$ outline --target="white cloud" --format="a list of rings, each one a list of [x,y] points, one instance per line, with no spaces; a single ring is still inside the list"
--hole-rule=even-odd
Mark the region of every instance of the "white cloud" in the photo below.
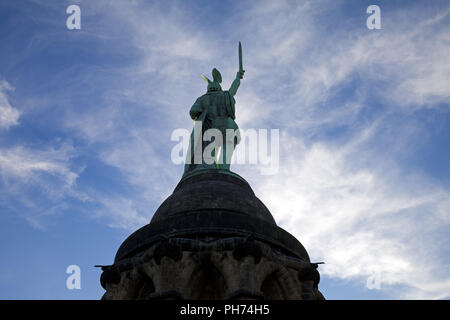
[[[256,9],[244,12],[239,29],[243,35],[251,35],[244,44],[246,61],[245,91],[255,92],[272,112],[254,112],[254,119],[272,121],[276,113],[276,120],[281,125],[316,130],[323,124],[351,124],[363,105],[372,103],[373,96],[381,101],[387,110],[394,111],[401,109],[430,108],[440,103],[450,103],[450,69],[446,66],[450,65],[449,16],[449,9],[433,13],[423,11],[421,7],[409,6],[407,14],[402,10],[391,12],[383,17],[383,29],[376,31],[366,29],[364,23],[365,11],[358,17],[339,17],[337,5],[329,2],[286,3],[258,2]],[[246,107],[238,98],[237,109]],[[410,22],[413,15],[415,23]]]
[[[449,66],[448,9],[435,15],[420,13],[420,8],[408,8],[408,16],[402,12],[392,13],[384,18],[384,30],[373,32],[359,28],[350,33],[329,26],[316,18],[327,11],[327,6],[302,4],[298,8],[272,2],[264,4],[258,3],[262,8],[251,12],[248,25],[241,25],[242,30],[251,30],[253,51],[251,66],[257,68],[255,77],[249,80],[254,69],[248,67],[246,88],[260,98],[263,112],[253,111],[253,121],[272,123],[281,127],[284,146],[281,151],[279,175],[258,177],[257,170],[234,168],[250,181],[259,197],[266,203],[280,225],[295,235],[305,246],[314,260],[324,260],[328,263],[321,268],[323,275],[357,281],[364,287],[367,278],[375,272],[381,274],[383,291],[394,298],[447,298],[450,291],[448,274],[448,261],[444,251],[446,241],[438,238],[438,234],[448,240],[447,230],[450,218],[450,191],[436,181],[401,166],[396,159],[407,152],[414,157],[411,140],[416,138],[420,129],[412,123],[402,123],[395,138],[382,132],[392,119],[386,116],[389,112],[409,112],[414,108],[433,107],[437,103],[449,103],[449,89],[450,69],[442,66]],[[325,126],[330,128],[348,125],[353,133],[346,142],[316,139]],[[356,122],[358,113],[371,103],[371,97],[381,100],[388,113],[381,109],[368,124]],[[358,85],[337,102],[336,96],[355,79]],[[410,16],[415,16],[418,23],[411,24]],[[290,44],[288,50],[279,50],[284,44]],[[246,108],[239,98],[237,108]],[[295,40],[306,38],[307,42]]]
[[[58,149],[50,148],[46,150],[37,150],[27,149],[22,146],[18,146],[11,148],[0,149],[0,172],[3,178],[7,179],[11,178],[13,179],[18,178],[24,181],[30,181],[37,177],[42,173],[45,173],[59,177],[67,186],[72,186],[79,175],[70,169],[69,164],[69,158],[73,155],[74,151],[73,147],[68,144],[64,144]]]
[[[71,160],[76,154],[72,145],[64,143],[58,148],[34,149],[18,146],[7,148],[0,148],[0,205],[8,211],[16,214],[26,220],[33,227],[43,231],[55,221],[51,218],[67,210],[67,198],[74,197],[85,202],[86,196],[75,191],[76,181],[83,168],[73,169]]]
[[[180,177],[170,162],[170,131],[180,126],[192,126],[187,112],[196,97],[205,92],[205,86],[198,74],[209,72],[215,66],[221,70],[225,83],[231,82],[237,68],[237,40],[243,40],[245,77],[237,96],[237,122],[242,127],[280,127],[284,144],[279,175],[259,177],[257,170],[242,172],[282,226],[295,235],[305,246],[314,260],[324,260],[328,263],[321,268],[323,273],[332,277],[354,280],[364,285],[366,278],[374,272],[382,274],[382,287],[395,297],[416,298],[445,298],[450,290],[447,275],[439,272],[439,264],[448,264],[441,252],[443,244],[435,238],[449,223],[449,190],[427,177],[402,168],[395,158],[404,151],[372,142],[383,136],[381,130],[389,119],[381,109],[368,123],[357,122],[359,113],[367,107],[374,96],[390,111],[403,112],[449,102],[449,34],[447,30],[448,10],[434,15],[420,12],[420,8],[410,8],[406,17],[402,18],[403,11],[383,16],[383,31],[365,30],[365,12],[341,28],[323,18],[339,5],[332,2],[312,2],[298,3],[259,1],[254,8],[227,18],[229,30],[224,31],[191,22],[198,17],[173,6],[166,11],[159,7],[117,2],[104,13],[132,36],[123,48],[141,54],[136,66],[120,70],[120,88],[104,92],[104,104],[83,112],[69,113],[67,127],[78,129],[82,137],[97,145],[98,156],[105,163],[120,169],[126,180],[137,191],[130,197],[99,195],[98,200],[104,207],[95,214],[107,218],[109,226],[134,229],[145,223]],[[77,179],[66,161],[56,161],[49,152],[37,156],[19,148],[3,152],[2,172],[11,172],[20,177],[32,177],[43,171],[58,176],[69,182]],[[321,140],[317,138],[324,126],[334,128],[347,125],[351,128],[347,142]],[[149,121],[145,124],[129,121],[130,114]],[[404,145],[411,143],[412,136],[402,136],[397,143]],[[129,108],[124,101],[136,103],[146,108]],[[411,23],[411,16],[422,23]],[[349,84],[356,80],[355,89]]]
[[[288,142],[282,154],[290,154],[280,162],[280,171],[277,175],[257,178],[252,184],[256,193],[266,204],[279,224],[299,239],[304,245],[314,261],[327,261],[321,269],[322,275],[358,281],[363,287],[367,278],[375,273],[380,274],[382,283],[381,287],[390,297],[403,298],[446,298],[450,289],[447,273],[439,273],[439,265],[449,263],[441,256],[444,243],[436,239],[439,233],[445,234],[450,222],[450,191],[432,183],[425,177],[400,169],[396,164],[379,162],[382,157],[377,157],[368,163],[359,155],[369,151],[365,143],[368,137],[363,138],[356,136],[345,145],[334,146],[326,143],[316,143],[309,147],[296,137],[284,137]],[[401,290],[396,289],[396,285],[407,286]]]
[[[314,260],[326,260],[321,272],[328,276],[357,281],[364,286],[366,278],[375,272],[381,274],[383,289],[394,297],[417,298],[444,298],[450,290],[445,276],[437,271],[439,263],[447,263],[441,256],[441,245],[433,236],[449,223],[449,191],[426,177],[401,168],[395,158],[404,150],[394,149],[387,155],[379,145],[369,143],[380,137],[382,128],[389,119],[384,111],[380,111],[369,124],[355,123],[359,114],[370,102],[371,95],[382,101],[388,110],[399,112],[418,107],[433,107],[434,103],[448,102],[449,69],[441,67],[449,64],[448,32],[445,25],[449,10],[433,15],[419,14],[420,8],[410,8],[409,14],[418,13],[421,23],[413,24],[400,13],[384,17],[383,30],[375,32],[364,29],[364,11],[357,28],[349,22],[352,32],[323,23],[323,16],[335,9],[330,2],[292,3],[267,1],[231,18],[229,24],[239,26],[226,32],[228,38],[242,40],[244,48],[244,67],[247,71],[237,98],[237,121],[243,128],[253,126],[280,126],[284,135],[280,174],[273,176],[259,176],[243,169],[242,175],[248,179],[262,200],[268,205],[278,222],[302,241]],[[235,48],[214,36],[214,31],[189,22],[191,15],[173,7],[165,12],[154,6],[145,11],[139,6],[123,6],[118,4],[114,15],[129,27],[133,36],[131,43],[143,56],[136,68],[128,70],[126,79],[134,79],[135,88],[123,83],[128,99],[148,105],[152,108],[165,106],[159,115],[167,116],[166,123],[190,124],[187,111],[194,99],[205,91],[198,74],[217,66],[221,70],[224,80],[235,75],[237,55]],[[170,152],[165,153],[170,135],[157,136],[152,130],[134,127],[134,132],[119,139],[100,152],[100,159],[124,172],[129,183],[140,190],[133,199],[109,202],[115,226],[131,227],[146,220],[145,205],[158,206],[157,194],[166,194],[176,179],[168,164]],[[352,133],[347,142],[332,142],[310,139],[321,131],[324,125],[329,127],[352,125]],[[334,98],[354,80],[358,81],[357,87],[338,101]],[[113,122],[108,132],[113,132],[117,124]],[[301,136],[291,134],[300,128]],[[171,183],[158,184],[169,178]],[[145,77],[152,77],[152,82],[146,82]],[[170,168],[159,172],[157,168]]]
[[[150,204],[161,203],[170,193],[170,188],[175,187],[176,183],[181,176],[177,176],[176,172],[170,160],[170,153],[168,156],[162,153],[162,149],[165,151],[164,137],[158,136],[158,130],[148,129],[149,130],[142,129],[138,130],[131,130],[130,135],[119,141],[109,148],[106,148],[98,155],[104,162],[121,170],[130,184],[135,187],[138,195],[134,200],[144,199],[147,206],[142,209],[147,211]]]
[[[0,129],[7,129],[13,126],[18,125],[18,121],[20,114],[18,110],[12,107],[5,92],[14,90],[7,81],[3,80],[0,83]]]
[[[118,228],[135,231],[136,230],[149,222],[149,218],[139,213],[137,209],[133,200],[122,197],[117,197],[113,198],[109,197],[103,197],[99,199],[103,206],[101,210],[98,210],[92,213],[98,218],[106,218],[107,225],[113,228]]]

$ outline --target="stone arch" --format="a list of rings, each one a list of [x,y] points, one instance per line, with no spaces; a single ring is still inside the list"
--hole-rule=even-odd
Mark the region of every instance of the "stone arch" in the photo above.
[[[287,298],[286,293],[286,284],[282,278],[282,270],[276,268],[275,270],[268,274],[262,282],[260,289],[262,293],[265,300],[281,300]]]
[[[260,289],[264,297],[264,299],[269,300],[300,299],[301,298],[300,294],[295,286],[295,279],[293,279],[288,270],[285,267],[282,266],[275,268],[272,272],[268,274],[262,282]]]
[[[273,272],[266,277],[262,283],[261,287],[261,291],[265,300],[279,300],[284,298],[282,288],[277,276],[277,272]]]
[[[198,264],[195,269],[191,273],[187,285],[189,289],[189,295],[190,299],[199,300],[219,300],[224,299],[227,291],[227,284],[225,278],[217,267],[212,263],[210,254],[204,253],[199,253],[198,258]]]
[[[136,277],[135,282],[136,284],[134,292],[134,298],[132,299],[146,299],[150,298],[151,294],[155,292],[155,286],[153,281],[150,276],[144,273],[141,273]]]

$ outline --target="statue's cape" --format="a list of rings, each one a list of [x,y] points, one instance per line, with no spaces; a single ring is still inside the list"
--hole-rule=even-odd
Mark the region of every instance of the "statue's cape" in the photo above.
[[[223,103],[226,109],[227,113],[227,115],[231,117],[234,121],[235,119],[235,100],[233,96],[228,92],[230,91],[222,91],[221,94],[223,98]],[[202,97],[213,94],[214,93],[207,93],[200,97]],[[205,111],[201,112],[204,113],[205,113]]]

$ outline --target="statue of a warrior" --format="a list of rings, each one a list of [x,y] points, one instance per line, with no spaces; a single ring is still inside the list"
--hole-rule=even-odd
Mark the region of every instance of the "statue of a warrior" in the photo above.
[[[184,172],[184,175],[191,171],[199,169],[218,169],[229,170],[233,151],[240,140],[240,136],[239,129],[235,121],[235,101],[234,97],[240,85],[240,79],[242,79],[245,72],[242,67],[242,52],[241,45],[239,42],[239,70],[233,83],[228,91],[223,91],[220,84],[223,81],[220,73],[215,67],[212,71],[212,81],[202,75],[204,79],[208,84],[206,93],[198,98],[190,109],[190,116],[194,121],[194,128],[191,135]],[[218,158],[218,152],[220,148],[220,155]]]

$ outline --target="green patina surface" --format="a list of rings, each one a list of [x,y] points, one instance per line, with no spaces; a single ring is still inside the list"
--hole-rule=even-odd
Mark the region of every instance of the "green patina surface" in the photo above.
[[[213,81],[204,76],[202,76],[208,84],[206,93],[198,98],[191,108],[189,113],[194,122],[194,128],[191,134],[187,158],[184,170],[183,178],[190,176],[195,173],[203,173],[205,169],[215,169],[222,173],[230,173],[230,166],[232,155],[236,146],[240,141],[240,137],[239,128],[235,121],[235,96],[240,85],[240,80],[243,78],[244,72],[242,65],[242,52],[241,43],[239,43],[239,70],[228,91],[223,91],[221,85],[222,77],[219,71],[215,67],[212,71]],[[208,145],[215,141],[215,137],[208,139],[204,138],[211,132],[215,133],[222,138],[221,142],[217,142],[214,148],[206,149]],[[207,158],[212,159],[212,161],[207,161]],[[206,153],[209,157],[203,157]]]

